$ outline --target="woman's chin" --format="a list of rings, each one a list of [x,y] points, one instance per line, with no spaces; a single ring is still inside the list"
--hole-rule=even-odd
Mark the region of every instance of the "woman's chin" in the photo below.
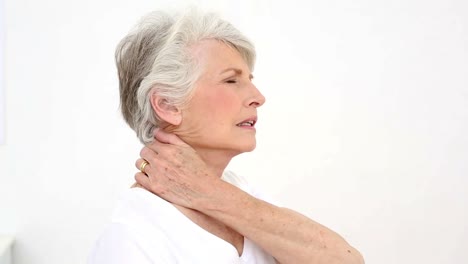
[[[247,145],[244,147],[242,152],[253,152],[251,151],[255,150],[256,146],[256,142],[252,142],[254,143]]]

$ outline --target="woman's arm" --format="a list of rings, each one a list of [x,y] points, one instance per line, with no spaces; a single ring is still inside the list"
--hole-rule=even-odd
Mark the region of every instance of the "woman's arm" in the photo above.
[[[341,237],[336,233],[314,221],[294,211],[269,204],[254,197],[234,186],[221,180],[208,170],[201,159],[197,156],[195,151],[175,136],[161,131],[156,134],[158,140],[166,143],[157,142],[143,149],[140,155],[150,163],[144,168],[148,176],[141,173],[136,174],[137,182],[157,195],[173,203],[202,212],[222,222],[256,243],[283,264],[291,263],[298,264],[302,263],[315,264],[323,263],[330,264],[359,264],[364,263],[362,256]],[[141,164],[141,160],[137,162],[137,168]]]
[[[363,259],[359,252],[348,244],[341,236],[316,222],[290,209],[278,207],[253,197],[230,184],[222,183],[224,185],[212,190],[212,199],[205,199],[194,203],[196,209],[224,223],[255,242],[274,257],[281,263],[314,263],[339,264],[364,263]]]

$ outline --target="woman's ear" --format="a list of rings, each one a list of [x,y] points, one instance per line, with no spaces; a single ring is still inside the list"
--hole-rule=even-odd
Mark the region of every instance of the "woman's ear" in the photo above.
[[[160,119],[172,125],[176,126],[180,125],[180,124],[182,120],[182,115],[181,110],[177,107],[173,105],[169,104],[169,102],[164,98],[153,92],[151,94],[151,101],[152,107],[155,112]]]

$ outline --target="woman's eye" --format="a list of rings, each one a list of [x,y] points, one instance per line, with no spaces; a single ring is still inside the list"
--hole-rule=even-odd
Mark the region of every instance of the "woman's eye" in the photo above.
[[[227,83],[236,83],[236,80],[227,80]]]

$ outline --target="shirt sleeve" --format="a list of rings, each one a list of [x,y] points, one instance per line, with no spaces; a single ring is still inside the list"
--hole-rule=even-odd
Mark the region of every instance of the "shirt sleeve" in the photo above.
[[[105,229],[103,233],[94,246],[88,258],[88,264],[120,264],[137,263],[141,264],[162,263],[168,263],[162,259],[154,259],[154,256],[148,256],[145,252],[144,248],[136,241],[138,241],[133,233],[129,228],[122,224],[113,223]],[[153,249],[157,251],[157,248]]]

